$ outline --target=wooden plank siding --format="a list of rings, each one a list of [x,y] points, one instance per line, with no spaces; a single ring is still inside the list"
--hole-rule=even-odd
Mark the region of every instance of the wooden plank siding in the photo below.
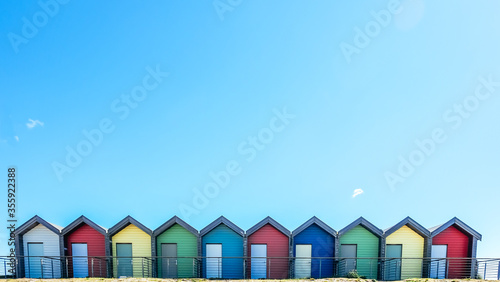
[[[402,244],[402,258],[424,258],[424,238],[418,234],[410,228],[405,225],[390,235],[386,239],[386,245],[393,244]],[[422,268],[423,264],[421,259],[403,259],[401,266],[401,279],[420,278],[422,277]]]
[[[24,256],[28,256],[28,243],[43,243],[43,248],[44,256],[49,256],[58,257],[61,255],[60,250],[60,236],[41,224],[39,224],[27,232],[23,236],[23,244]],[[44,259],[44,263],[43,270],[44,268],[43,278],[61,278],[61,264],[59,260]],[[25,259],[25,275],[29,278],[30,270],[30,266],[26,257]]]
[[[162,249],[161,244],[166,243],[172,243],[177,244],[177,257],[189,257],[191,258],[178,258],[177,275],[180,278],[187,278],[192,277],[197,274],[196,269],[197,265],[193,258],[198,256],[198,238],[188,230],[176,223],[156,237],[156,248],[157,256],[162,256]],[[157,265],[159,278],[162,274],[162,264],[160,259]]]
[[[223,224],[220,224],[202,237],[202,256],[206,258],[206,244],[213,244],[218,243],[222,244],[222,257],[244,257],[244,238],[242,236]],[[222,259],[222,279],[243,279],[243,259],[230,258],[226,259]],[[203,277],[206,277],[206,262],[203,266]]]
[[[112,243],[112,255],[116,257],[116,243],[132,243],[132,256],[134,257],[133,272],[133,277],[143,277],[143,267],[142,260],[135,257],[151,257],[151,236],[132,224],[130,224],[111,237]],[[144,261],[145,265],[144,272],[149,273],[150,276],[152,272],[152,263],[145,264],[149,261]],[[117,277],[117,260],[113,258],[113,273],[114,277]]]
[[[465,234],[452,225],[446,229],[434,237],[433,236],[432,243],[434,245],[447,245],[447,257],[452,258],[461,258],[470,256],[471,249],[471,245],[472,238],[470,238]],[[464,278],[468,276],[470,272],[470,265],[468,265],[463,261],[454,260],[450,260],[448,267],[448,279]]]
[[[287,256],[289,258],[289,237],[284,234],[270,224],[266,224],[248,237],[248,257],[252,257],[251,250],[251,244],[267,244],[267,258],[279,257],[282,259],[268,259],[267,266],[267,278],[272,279],[286,279],[288,276],[289,268]],[[248,265],[247,273],[251,275],[251,265],[249,262]]]
[[[352,244],[357,245],[357,257],[364,258],[375,258],[379,256],[379,249],[380,239],[375,235],[360,225],[359,225],[344,233],[340,238],[340,244]],[[378,275],[378,261],[376,260],[358,259],[356,263],[358,273],[362,276],[365,276],[369,279],[377,279]],[[344,256],[340,251],[340,257],[344,257]]]
[[[72,256],[72,243],[83,243],[87,244],[88,257],[103,257],[106,255],[105,248],[105,236],[88,225],[83,223],[65,236],[66,255]],[[94,258],[94,262],[92,266],[92,258],[88,258],[88,265],[89,269],[88,272],[90,276],[99,277],[107,277],[107,260],[99,258]],[[73,266],[72,259],[68,259],[68,273],[69,277],[73,277]]]

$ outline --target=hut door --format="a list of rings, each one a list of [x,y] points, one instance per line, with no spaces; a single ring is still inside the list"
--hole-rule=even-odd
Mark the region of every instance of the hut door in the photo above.
[[[32,278],[43,278],[42,263],[42,256],[44,256],[43,243],[28,243],[28,270],[27,277]]]
[[[341,267],[344,266],[344,276],[346,276],[350,271],[355,270],[356,270],[356,265],[357,249],[357,245],[355,244],[342,244],[341,247],[341,256],[347,259],[344,259],[340,261],[341,265]]]
[[[400,280],[401,276],[401,265],[402,249],[402,245],[396,244],[388,244],[386,248],[386,259],[384,271],[385,271],[385,280]]]
[[[88,259],[87,244],[85,243],[73,243],[72,245],[73,267],[73,277],[76,278],[84,278],[88,276]]]
[[[173,243],[163,243],[161,244],[162,250],[162,274],[163,278],[177,278],[177,244]]]
[[[263,244],[252,244],[251,247],[251,279],[259,279],[266,278],[267,266],[267,245]]]
[[[446,266],[447,260],[446,262],[447,252],[447,245],[432,245],[431,256],[432,260],[431,261],[431,270],[430,278],[439,279],[444,279],[446,276]]]
[[[206,278],[222,278],[222,244],[206,244]]]
[[[128,277],[132,277],[133,275],[133,271],[132,248],[132,244],[130,243],[117,243],[116,246],[116,254],[118,258],[117,261],[117,273],[118,277],[122,277],[123,276]]]
[[[312,245],[308,244],[297,244],[296,247],[295,271],[295,278],[310,278],[311,276],[311,263],[312,249]]]

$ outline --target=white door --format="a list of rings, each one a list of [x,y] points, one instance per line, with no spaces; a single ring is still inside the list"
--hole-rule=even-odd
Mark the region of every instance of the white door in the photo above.
[[[206,244],[206,278],[222,278],[222,244]]]
[[[259,279],[266,278],[267,266],[266,258],[267,256],[267,245],[263,244],[252,244],[251,247],[251,279]]]
[[[88,259],[87,244],[85,243],[73,243],[72,245],[73,267],[73,274],[74,278],[84,278],[89,276],[88,273]]]
[[[311,276],[311,263],[312,249],[312,245],[297,244],[296,247],[295,271],[295,278],[310,278]]]
[[[432,259],[431,262],[430,278],[439,279],[444,279],[446,276],[446,267],[447,261],[446,263],[447,251],[447,245],[432,245],[431,256]]]

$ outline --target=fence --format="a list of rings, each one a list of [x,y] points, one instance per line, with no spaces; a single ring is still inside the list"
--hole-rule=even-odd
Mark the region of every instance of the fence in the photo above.
[[[373,279],[391,281],[415,278],[452,279],[476,278],[500,280],[500,258],[366,258],[302,257],[298,258],[288,257],[159,257],[96,257],[70,256],[64,257],[30,256],[0,257],[0,278],[52,278],[111,277],[118,278],[122,277],[189,278],[251,279],[267,278],[271,279],[344,277]],[[9,271],[16,268],[14,273]]]

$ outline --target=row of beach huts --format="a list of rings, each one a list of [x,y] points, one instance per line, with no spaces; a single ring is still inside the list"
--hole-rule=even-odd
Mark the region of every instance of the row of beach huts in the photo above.
[[[48,222],[36,215],[15,230],[18,277],[43,278],[78,277],[140,277],[185,278],[196,277],[229,279],[260,278],[280,279],[285,278],[322,278],[346,275],[354,270],[359,275],[371,279],[394,280],[423,277],[442,278],[455,278],[474,277],[474,265],[470,262],[476,257],[477,241],[482,239],[479,233],[456,217],[441,225],[427,229],[409,217],[383,231],[362,217],[337,232],[315,216],[291,232],[269,216],[246,231],[222,216],[199,231],[175,216],[153,231],[133,218],[128,216],[109,229],[99,226],[83,215],[64,228]],[[447,258],[469,258],[462,260],[442,260]]]

